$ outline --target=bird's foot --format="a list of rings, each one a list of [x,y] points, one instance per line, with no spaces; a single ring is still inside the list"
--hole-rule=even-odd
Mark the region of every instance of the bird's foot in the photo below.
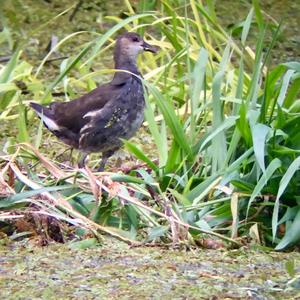
[[[105,168],[105,166],[110,156],[112,156],[115,151],[116,150],[110,150],[102,153],[102,158],[99,168],[98,167],[97,172],[103,172]]]

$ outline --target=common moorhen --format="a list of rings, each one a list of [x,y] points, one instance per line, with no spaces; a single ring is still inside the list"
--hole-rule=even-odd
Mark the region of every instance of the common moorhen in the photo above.
[[[102,152],[102,160],[98,170],[103,170],[108,159],[122,144],[121,139],[130,139],[143,123],[145,102],[143,86],[140,79],[141,75],[136,64],[137,55],[144,50],[155,53],[157,48],[146,43],[137,33],[128,32],[117,37],[114,53],[115,69],[127,71],[117,71],[114,76],[111,82],[100,86],[77,99],[67,102],[53,102],[47,107],[41,105],[36,103],[29,103],[43,121],[44,125],[55,135],[64,142],[72,147],[83,151],[83,156],[79,163],[79,167],[83,167],[88,154],[92,152]]]

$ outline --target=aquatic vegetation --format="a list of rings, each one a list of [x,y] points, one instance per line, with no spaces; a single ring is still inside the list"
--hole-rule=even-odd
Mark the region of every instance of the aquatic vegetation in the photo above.
[[[237,249],[224,251],[224,249],[210,250],[197,249],[193,251],[183,251],[149,247],[143,247],[133,248],[114,239],[107,238],[105,243],[88,249],[58,244],[45,247],[38,247],[25,240],[0,248],[2,276],[0,283],[1,293],[5,299],[28,298],[50,299],[91,298],[112,299],[129,298],[138,299],[145,298],[170,299],[186,297],[190,299],[207,299],[214,297],[232,299],[246,299],[250,297],[259,297],[267,299],[296,299],[299,295],[299,278],[292,276],[295,262],[300,259],[300,253],[287,253],[265,252],[254,250]]]

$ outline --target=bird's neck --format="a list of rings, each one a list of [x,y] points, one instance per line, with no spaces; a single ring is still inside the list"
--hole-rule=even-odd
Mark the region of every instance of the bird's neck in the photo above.
[[[136,58],[131,58],[127,57],[125,58],[121,56],[115,59],[115,69],[120,70],[126,70],[130,72],[135,74],[139,74],[137,67],[136,60]]]
[[[132,74],[129,73],[132,73],[137,75],[141,75],[140,74],[137,68],[136,62],[136,58],[131,58],[119,56],[120,57],[115,57],[115,69],[118,70],[122,70],[127,71],[129,72],[117,71],[115,72],[112,82],[114,84],[121,84],[125,83],[128,79],[132,77]]]

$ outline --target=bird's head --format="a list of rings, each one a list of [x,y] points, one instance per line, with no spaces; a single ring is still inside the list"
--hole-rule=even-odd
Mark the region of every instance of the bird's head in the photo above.
[[[114,57],[116,62],[130,62],[135,64],[138,54],[144,51],[148,51],[154,53],[158,52],[158,48],[149,44],[145,42],[141,36],[136,33],[132,32],[127,32],[127,33],[120,35],[117,40],[115,50]]]

